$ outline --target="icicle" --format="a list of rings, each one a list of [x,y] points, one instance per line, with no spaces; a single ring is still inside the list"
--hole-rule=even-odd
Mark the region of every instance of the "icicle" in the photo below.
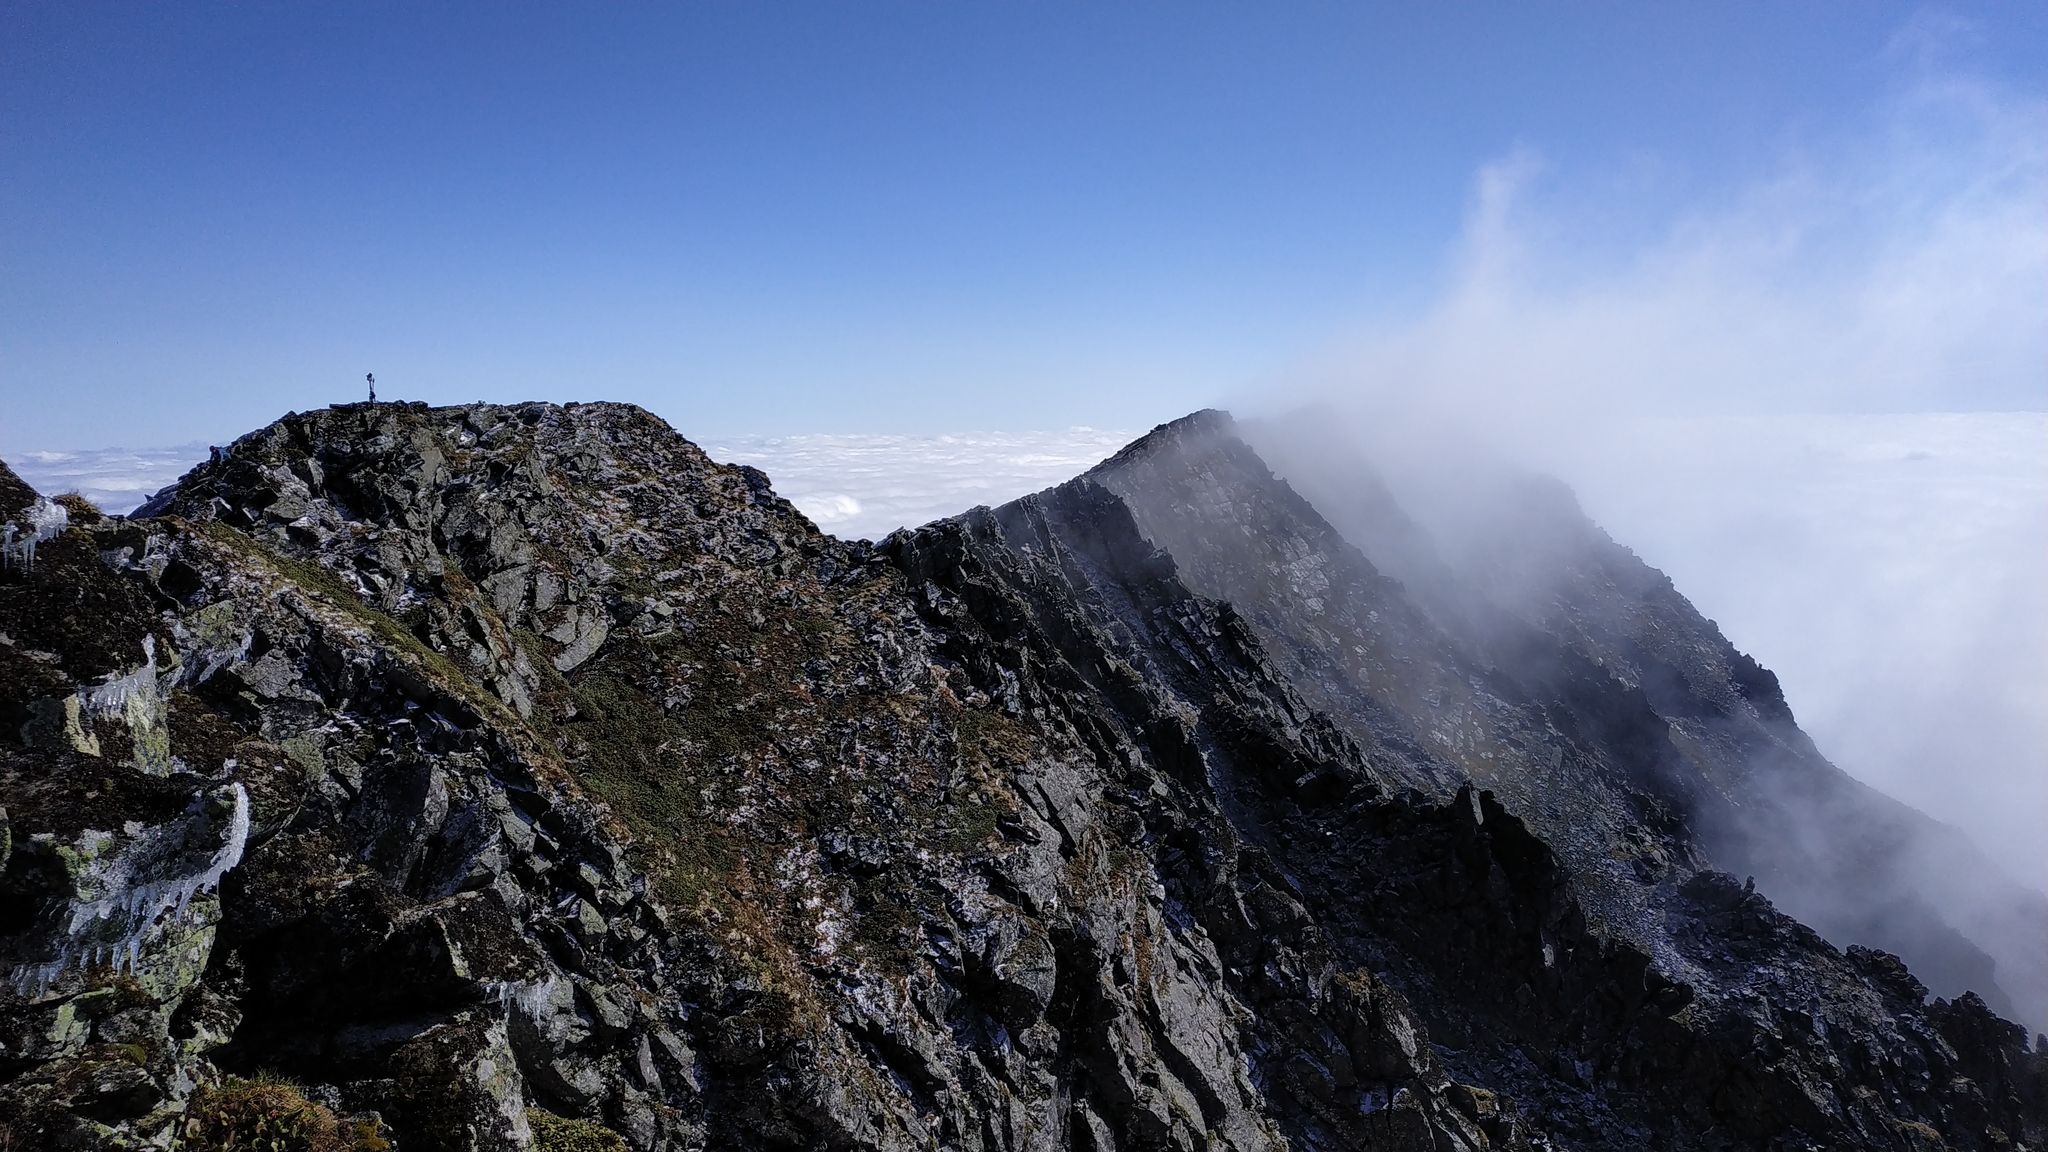
[[[158,869],[175,869],[195,846],[190,844],[198,807],[187,817],[141,833],[108,862],[97,878],[103,886],[97,899],[72,901],[67,936],[53,962],[16,969],[13,982],[24,997],[33,996],[67,968],[126,963],[129,973],[138,972],[144,942],[151,932],[183,918],[192,896],[217,886],[224,875],[242,861],[251,827],[250,801],[245,787],[239,782],[232,784],[233,806],[224,835],[201,869],[191,873],[142,879]],[[110,944],[96,927],[103,921],[116,921],[121,936]],[[105,835],[88,830],[86,839]]]
[[[144,699],[153,709],[158,691],[154,635],[144,636],[142,645],[146,656],[145,665],[126,676],[113,679],[102,685],[80,691],[81,704],[96,716],[111,717],[125,712],[131,699]]]
[[[125,676],[111,677],[101,685],[81,690],[77,693],[81,715],[99,719],[118,719],[127,725],[134,737],[134,766],[152,775],[168,775],[173,767],[168,740],[161,727],[168,696],[160,679],[155,658],[154,634],[143,637],[144,665]]]
[[[39,495],[26,513],[30,531],[25,536],[12,520],[0,525],[0,570],[19,562],[25,571],[33,567],[36,546],[61,534],[68,525],[68,513],[64,507]]]

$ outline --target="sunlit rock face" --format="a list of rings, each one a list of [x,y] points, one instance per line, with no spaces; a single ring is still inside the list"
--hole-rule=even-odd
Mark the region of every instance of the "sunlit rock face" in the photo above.
[[[1213,413],[1165,427],[1068,485],[866,545],[822,535],[754,470],[718,465],[647,412],[621,405],[423,407],[380,403],[294,415],[244,438],[125,520],[75,517],[0,576],[0,963],[0,1118],[14,1147],[165,1147],[199,1093],[226,1077],[278,1072],[329,1113],[402,1149],[530,1147],[561,1116],[601,1123],[634,1148],[2005,1148],[2044,1140],[2044,1055],[1975,996],[1937,1001],[1889,954],[1835,947],[1723,872],[1703,821],[1715,777],[1654,691],[1531,623],[1519,663],[1477,643],[1320,515]],[[1762,685],[1722,704],[1753,725],[1781,724]],[[3,473],[0,514],[26,516],[37,495]]]

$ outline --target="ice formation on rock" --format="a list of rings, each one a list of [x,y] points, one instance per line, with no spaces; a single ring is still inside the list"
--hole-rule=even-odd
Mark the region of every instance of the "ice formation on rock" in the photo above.
[[[0,569],[18,564],[25,569],[33,567],[37,545],[54,538],[65,530],[70,520],[65,507],[39,495],[24,515],[28,525],[26,533],[13,519],[0,524]]]
[[[153,701],[158,692],[156,679],[155,642],[153,636],[145,636],[142,644],[146,659],[144,666],[127,675],[109,679],[106,684],[80,691],[81,703],[93,716],[109,718],[125,715],[134,701]]]
[[[66,927],[56,954],[44,962],[18,968],[12,983],[25,996],[33,996],[68,968],[106,964],[135,971],[143,958],[144,943],[153,931],[170,928],[185,913],[193,896],[216,887],[225,873],[241,862],[251,828],[250,801],[245,787],[239,782],[228,785],[229,798],[217,790],[197,797],[185,815],[169,823],[128,833],[124,845],[115,834],[89,829],[80,835],[75,850],[69,853],[75,892],[61,918]],[[225,830],[220,827],[220,808],[228,807]]]
[[[105,684],[79,691],[81,713],[95,718],[119,719],[126,723],[134,737],[134,763],[138,768],[155,775],[165,775],[174,768],[162,723],[168,698],[159,679],[154,635],[145,635],[142,644],[146,659],[143,666],[124,676],[110,678]]]

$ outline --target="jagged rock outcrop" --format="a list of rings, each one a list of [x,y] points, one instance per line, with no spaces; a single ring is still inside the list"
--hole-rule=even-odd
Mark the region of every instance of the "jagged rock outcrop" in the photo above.
[[[1067,486],[869,544],[822,536],[753,470],[716,464],[645,411],[621,405],[427,407],[378,403],[294,415],[244,438],[127,519],[76,517],[0,578],[0,962],[0,1121],[16,1147],[168,1147],[194,1094],[227,1074],[282,1073],[337,1116],[376,1122],[400,1150],[529,1147],[529,1108],[603,1123],[637,1150],[701,1148],[2007,1148],[2044,1141],[2044,1053],[1974,997],[1933,1001],[1893,956],[1832,946],[1705,862],[1646,775],[1643,802],[1582,836],[1657,830],[1654,865],[1615,872],[1581,844],[1555,844],[1510,763],[1482,773],[1404,726],[1473,660],[1357,554],[1338,622],[1407,613],[1368,677],[1319,676],[1313,633],[1258,587],[1264,559],[1234,576],[1203,544],[1231,512],[1170,523],[1155,495],[1198,472],[1212,497],[1296,515],[1272,539],[1330,529],[1245,453],[1229,476],[1202,462],[1181,424]],[[1495,729],[1546,738],[1601,773],[1637,764],[1607,729],[1503,680]]]

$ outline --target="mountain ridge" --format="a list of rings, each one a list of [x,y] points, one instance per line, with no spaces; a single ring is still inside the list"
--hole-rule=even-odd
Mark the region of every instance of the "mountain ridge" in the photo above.
[[[1640,690],[1653,718],[1678,741],[1679,779],[1692,800],[1697,848],[1719,868],[1756,875],[1766,891],[1839,944],[1870,943],[1901,953],[1946,996],[1975,987],[2008,1015],[2048,1023],[2048,972],[2036,960],[2048,952],[2048,897],[2011,881],[1960,834],[1855,779],[1829,762],[1797,724],[1773,674],[1739,651],[1658,572],[1595,526],[1557,482],[1530,478],[1501,497],[1474,536],[1489,553],[1452,566],[1435,559],[1427,534],[1414,525],[1352,523],[1347,534],[1425,590],[1417,601],[1472,658],[1512,670],[1534,650],[1541,665],[1563,656],[1591,664],[1594,674]],[[1312,442],[1331,430],[1297,424],[1265,447],[1287,458],[1290,473],[1331,509],[1373,506],[1349,494],[1381,485],[1369,470]]]
[[[1396,723],[1434,705],[1353,683],[1353,695],[1391,699],[1379,724],[1314,705],[1313,640],[1280,600],[1208,595],[1199,518],[1176,539],[1141,464],[1187,465],[1186,432],[1216,433],[1219,415],[1146,438],[1068,485],[866,544],[822,536],[754,470],[717,465],[647,412],[621,405],[381,405],[296,414],[247,436],[127,519],[75,524],[0,586],[10,856],[0,946],[15,973],[77,946],[82,901],[204,875],[145,849],[162,828],[205,846],[245,820],[246,851],[173,913],[131,924],[126,967],[64,965],[0,1001],[0,1115],[28,1146],[144,1146],[162,1139],[220,1076],[284,1071],[337,1116],[374,1118],[404,1147],[527,1147],[530,1108],[606,1124],[634,1147],[918,1147],[2007,1147],[2042,1140],[2044,1054],[1973,995],[1933,1001],[1895,958],[1830,945],[1721,872],[1654,866],[1647,949],[1585,911],[1603,889],[1490,788],[1455,779]],[[155,647],[128,705],[102,709],[95,681],[128,676],[147,636]],[[1230,492],[1285,504],[1268,469]]]

